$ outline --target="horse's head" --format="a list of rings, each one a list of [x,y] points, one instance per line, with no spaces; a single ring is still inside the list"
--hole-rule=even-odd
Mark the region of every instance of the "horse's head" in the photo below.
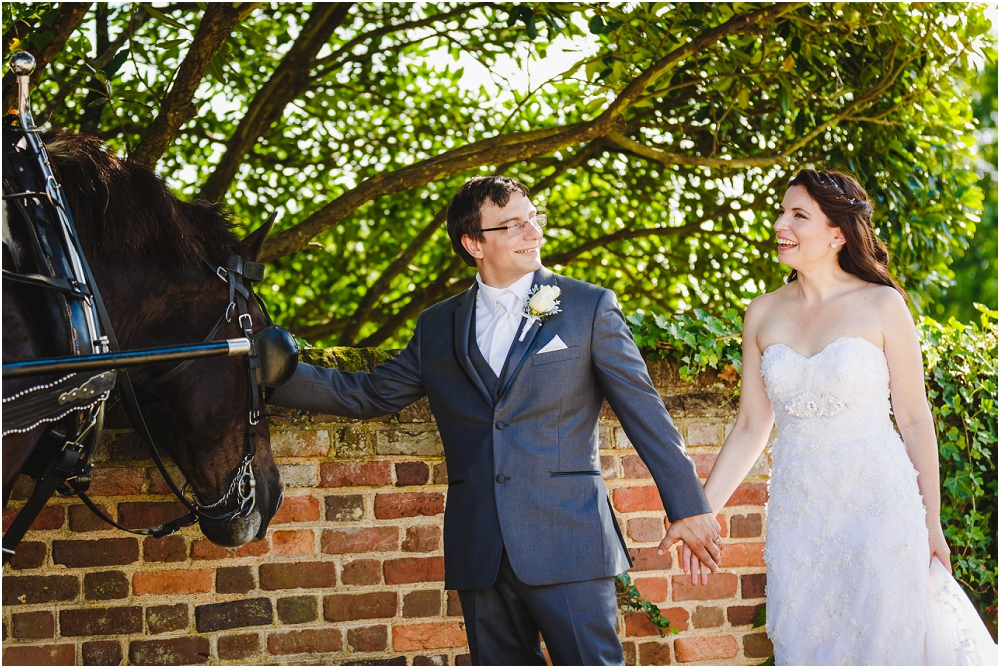
[[[230,285],[213,267],[224,266],[232,253],[254,262],[271,225],[266,223],[240,242],[233,234],[230,219],[217,205],[184,202],[175,197],[151,171],[139,165],[118,159],[97,140],[79,135],[58,134],[48,143],[53,163],[73,211],[83,246],[103,295],[122,350],[203,341],[217,323],[221,324],[212,339],[242,337],[238,314],[230,309]],[[172,457],[202,505],[219,504],[206,512],[201,521],[202,532],[216,544],[234,547],[264,536],[269,522],[282,502],[283,483],[272,456],[266,418],[247,420],[251,405],[250,380],[245,357],[198,359],[174,375],[172,363],[141,367],[130,372],[142,412],[157,446]],[[224,521],[208,519],[207,515],[223,516],[237,507],[237,495],[226,494],[247,453],[248,432],[252,433],[256,451],[252,465],[255,481],[254,509],[247,515]],[[252,295],[246,303],[254,332],[269,324]],[[241,277],[240,282],[249,290],[252,284]]]
[[[283,484],[271,454],[267,419],[262,415],[264,406],[263,388],[257,388],[258,415],[252,415],[251,383],[245,357],[208,359],[195,362],[182,372],[164,382],[156,382],[175,367],[151,368],[136,376],[140,399],[156,417],[155,439],[163,435],[163,445],[183,472],[201,504],[208,506],[200,520],[202,532],[216,544],[234,547],[265,535],[269,521],[281,504]],[[197,341],[204,337],[218,318],[224,319],[214,339],[237,338],[244,334],[237,309],[230,307],[228,284],[205,265],[201,274],[208,277],[200,287],[197,296],[188,293],[189,285],[184,282],[187,272],[172,287],[179,292],[177,303],[182,295],[189,306],[184,310],[196,316],[189,323],[175,322],[175,341]],[[256,451],[252,465],[256,497],[253,508],[248,514],[222,521],[212,518],[234,511],[239,503],[239,494],[235,493],[241,463],[248,454],[251,440]],[[255,261],[270,224],[259,228],[232,248],[232,252],[246,260]],[[259,332],[270,323],[253,296],[245,303],[254,332]],[[240,277],[239,282],[248,289],[252,289],[250,281]]]

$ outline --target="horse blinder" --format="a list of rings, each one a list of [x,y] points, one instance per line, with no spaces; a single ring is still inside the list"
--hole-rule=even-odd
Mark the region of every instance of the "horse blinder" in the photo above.
[[[297,369],[299,350],[297,342],[288,330],[282,327],[274,325],[270,325],[254,333],[254,339],[259,357],[261,385],[271,388],[281,385],[289,380]]]

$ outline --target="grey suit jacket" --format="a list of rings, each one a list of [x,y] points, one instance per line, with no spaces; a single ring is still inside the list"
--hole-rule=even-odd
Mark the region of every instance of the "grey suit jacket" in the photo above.
[[[655,388],[611,291],[539,269],[533,283],[558,285],[562,312],[533,325],[522,342],[516,339],[495,396],[487,389],[468,356],[477,286],[420,313],[414,335],[404,351],[368,373],[347,373],[301,364],[292,379],[274,392],[272,404],[365,419],[398,411],[426,394],[438,424],[445,451],[449,481],[444,534],[446,588],[479,589],[493,585],[504,547],[517,577],[529,585],[545,585],[614,576],[628,569],[630,561],[608,501],[599,459],[598,418],[605,397],[655,480],[668,517],[673,520],[710,511],[692,461]],[[568,345],[564,350],[538,353],[556,334]]]

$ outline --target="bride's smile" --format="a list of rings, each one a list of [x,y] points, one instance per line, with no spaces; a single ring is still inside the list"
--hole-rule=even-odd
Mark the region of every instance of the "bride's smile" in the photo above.
[[[843,234],[839,228],[831,226],[828,218],[803,186],[792,186],[787,191],[778,212],[778,216],[773,226],[776,237],[779,263],[803,272],[818,265],[829,263],[831,257],[835,256],[844,242]]]

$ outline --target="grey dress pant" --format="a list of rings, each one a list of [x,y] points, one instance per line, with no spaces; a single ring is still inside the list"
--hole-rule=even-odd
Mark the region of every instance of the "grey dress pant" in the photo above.
[[[616,632],[617,603],[614,577],[544,586],[527,585],[516,577],[504,549],[497,578],[493,585],[484,589],[459,590],[473,665],[547,665],[540,647],[540,639],[544,638],[553,665],[624,665],[622,646]]]

